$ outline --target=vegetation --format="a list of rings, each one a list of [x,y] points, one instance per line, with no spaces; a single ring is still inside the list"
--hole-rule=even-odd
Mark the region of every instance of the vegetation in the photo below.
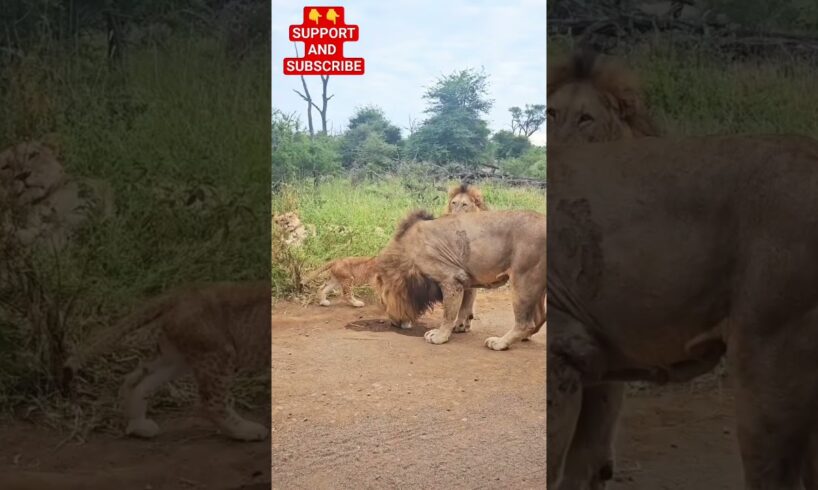
[[[634,46],[624,47],[614,53],[635,70],[642,81],[651,110],[668,132],[676,134],[699,134],[760,132],[795,133],[818,137],[818,121],[814,116],[818,110],[818,94],[812,88],[818,72],[818,65],[814,61],[802,59],[764,58],[733,59],[727,54],[712,50],[704,43],[696,50],[680,50],[675,48],[671,40],[660,37]],[[549,57],[564,54],[570,49],[571,43],[561,38],[550,38],[548,45]]]
[[[235,38],[231,23],[245,18],[217,8],[219,2],[181,1],[140,3],[140,10],[122,12],[128,2],[5,2],[2,11],[3,32],[12,33],[0,53],[0,148],[55,132],[62,150],[61,159],[69,174],[106,179],[114,189],[116,217],[103,223],[92,223],[63,251],[19,247],[3,237],[3,258],[0,279],[0,413],[29,406],[30,416],[43,418],[46,423],[81,420],[87,428],[107,422],[116,405],[114,398],[123,374],[133,368],[133,351],[151,347],[144,337],[131,340],[117,362],[102,358],[76,380],[74,404],[59,396],[62,362],[76,341],[115,322],[146,297],[185,282],[267,277],[270,221],[262,204],[269,201],[269,54],[266,37],[255,43],[248,23],[241,32],[251,37]],[[122,15],[123,52],[112,59],[105,18],[110,13]],[[183,390],[176,400],[188,401],[190,393]],[[242,13],[240,1],[228,4]],[[23,30],[16,22],[31,23]]]
[[[299,292],[298,284],[305,271],[311,270],[328,260],[348,256],[375,256],[392,236],[395,226],[411,209],[424,208],[438,216],[445,206],[447,187],[456,181],[435,182],[429,179],[413,179],[403,176],[355,183],[348,178],[340,177],[323,180],[317,187],[310,181],[301,181],[282,186],[273,198],[272,208],[274,214],[297,210],[302,221],[314,227],[315,234],[309,237],[301,249],[290,249],[274,244],[272,272],[274,296],[280,297]],[[545,213],[545,196],[542,189],[531,187],[513,187],[496,183],[487,182],[479,184],[487,201],[493,209],[529,209]]]
[[[483,117],[493,104],[487,97],[488,75],[472,70],[462,70],[441,77],[425,94],[428,117],[404,138],[399,128],[389,121],[379,106],[369,105],[359,108],[350,119],[346,131],[339,136],[310,135],[296,116],[273,110],[273,182],[284,182],[305,177],[348,174],[366,178],[375,179],[406,172],[409,167],[426,174],[457,176],[479,173],[482,167],[497,168],[500,175],[545,180],[545,154],[543,149],[532,145],[528,139],[544,122],[545,105],[526,105],[524,110],[512,106],[512,131],[500,130],[492,136]]]

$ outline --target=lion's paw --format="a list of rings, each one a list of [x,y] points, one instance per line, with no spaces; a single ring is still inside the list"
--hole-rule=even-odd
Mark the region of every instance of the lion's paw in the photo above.
[[[442,344],[448,341],[449,336],[444,333],[439,329],[432,329],[427,331],[424,335],[426,341],[432,344]]]
[[[329,306],[331,305],[330,301],[325,299],[326,300],[321,300],[319,304],[322,306]]]
[[[142,419],[129,420],[125,431],[126,435],[144,438],[152,438],[159,434],[160,430],[159,426],[151,419],[144,418]]]
[[[401,322],[398,326],[399,328],[404,329],[410,329],[413,327],[411,322]]]
[[[470,330],[470,324],[468,323],[460,323],[462,324],[458,324],[453,328],[453,332],[458,333],[462,333],[469,332]]]
[[[509,345],[508,342],[499,337],[489,337],[484,341],[485,346],[492,350],[499,351],[508,349]]]
[[[359,308],[365,306],[365,303],[357,299],[355,300],[350,301],[350,304],[354,307]]]
[[[243,441],[260,441],[264,440],[268,437],[270,430],[264,425],[254,422],[244,420],[232,427],[229,434],[232,438]]]

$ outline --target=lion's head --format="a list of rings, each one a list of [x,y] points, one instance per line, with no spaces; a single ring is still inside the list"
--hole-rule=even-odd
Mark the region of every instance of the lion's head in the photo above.
[[[448,192],[448,202],[445,210],[445,214],[455,214],[478,211],[486,211],[488,209],[480,189],[475,186],[463,183],[459,185],[451,187]]]
[[[658,136],[660,132],[648,113],[637,77],[620,63],[587,50],[583,50],[573,54],[570,58],[549,67],[547,92],[548,102],[547,137],[549,142],[586,142],[609,141],[647,136]]]
[[[287,232],[292,232],[302,226],[299,216],[294,212],[287,212],[282,214],[276,215],[274,217],[274,221],[279,227],[282,231]]]
[[[17,144],[0,152],[0,177],[4,186],[8,186],[4,191],[14,195],[20,204],[27,204],[42,199],[63,183],[66,177],[63,167],[58,158],[58,149],[47,141],[30,141]]]
[[[373,275],[373,284],[390,320],[396,325],[415,321],[434,304],[442,300],[442,292],[439,284],[420,272],[414,263],[404,252],[404,248],[413,237],[406,234],[419,221],[435,219],[427,211],[413,211],[398,225],[394,237],[378,257]]]

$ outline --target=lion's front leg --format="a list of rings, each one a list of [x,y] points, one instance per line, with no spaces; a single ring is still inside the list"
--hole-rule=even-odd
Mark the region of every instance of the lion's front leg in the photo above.
[[[448,341],[454,328],[458,313],[463,302],[464,290],[463,285],[454,281],[453,282],[440,284],[443,298],[444,318],[439,328],[432,329],[426,332],[424,336],[427,342],[434,344],[442,344]]]

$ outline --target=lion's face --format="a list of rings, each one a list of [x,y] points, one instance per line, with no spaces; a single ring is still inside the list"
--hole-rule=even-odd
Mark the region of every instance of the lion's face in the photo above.
[[[55,188],[61,184],[65,178],[64,170],[58,159],[55,151],[50,146],[39,142],[33,141],[19,144],[0,152],[0,176],[4,181],[13,183],[12,187],[20,203],[26,203],[40,199],[47,195]]]
[[[575,143],[613,141],[661,134],[648,111],[638,77],[619,60],[599,55],[582,49],[566,59],[549,66],[547,94],[548,103],[546,131],[549,143]]]
[[[448,214],[457,214],[478,211],[480,210],[474,199],[468,193],[459,193],[450,200],[448,206]]]
[[[600,93],[589,81],[565,84],[548,97],[547,124],[547,137],[549,142],[592,142],[611,141],[632,138],[634,134],[627,122],[627,106],[608,94]]]
[[[274,219],[275,223],[285,232],[293,232],[301,226],[301,222],[299,216],[294,212],[288,212],[283,214],[275,216]]]
[[[488,210],[487,209],[482,193],[478,187],[472,185],[462,184],[461,185],[450,188],[448,194],[448,202],[444,214],[457,214]]]
[[[404,309],[400,308],[401,301],[391,284],[388,284],[383,274],[379,272],[374,272],[372,276],[372,282],[381,304],[383,306],[392,326],[399,326],[404,323],[409,322],[413,319],[409,318]]]

